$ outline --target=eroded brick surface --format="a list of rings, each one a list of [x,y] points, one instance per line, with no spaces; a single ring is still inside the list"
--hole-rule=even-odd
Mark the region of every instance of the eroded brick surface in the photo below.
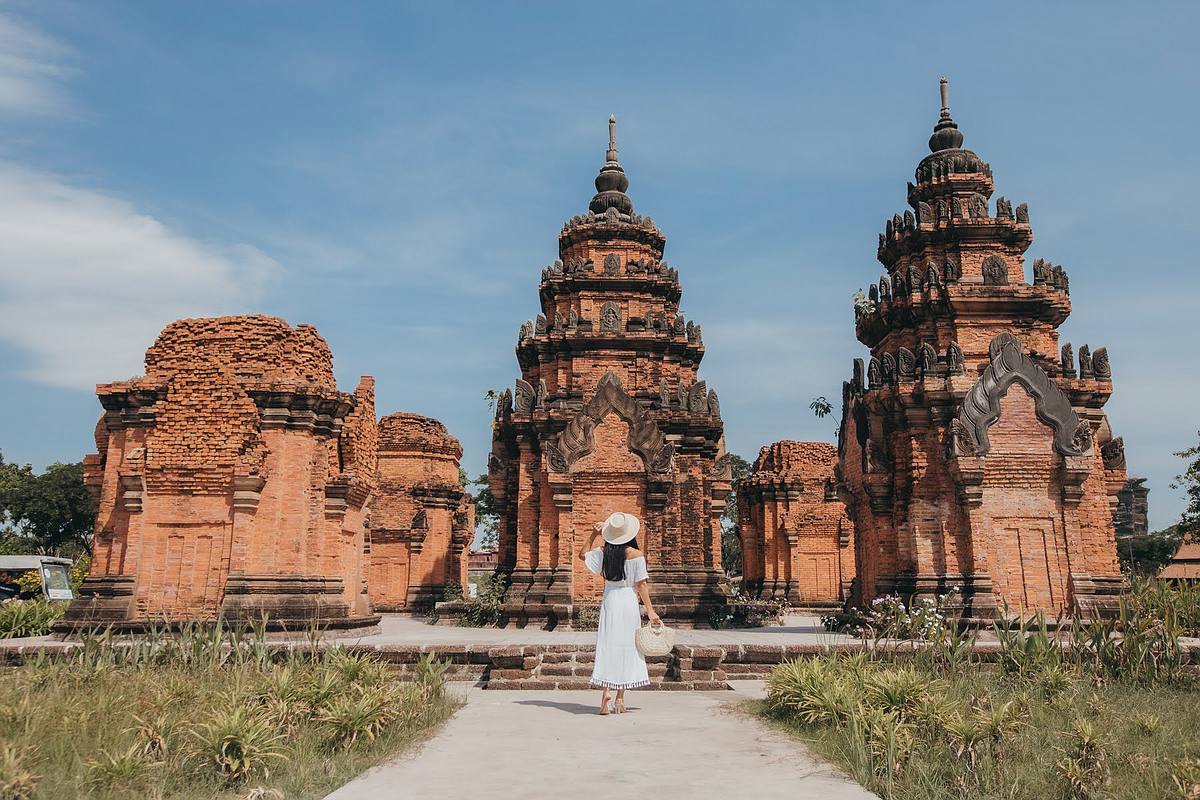
[[[752,596],[785,598],[794,605],[840,605],[845,599],[855,573],[853,539],[853,527],[836,492],[834,473],[838,455],[833,444],[784,440],[762,448],[754,464],[752,474],[739,483],[738,508],[743,560],[742,586]]]
[[[144,377],[96,387],[104,412],[96,431],[98,453],[85,459],[85,481],[99,499],[92,571],[66,616],[69,624],[258,616],[301,624],[313,619],[344,625],[371,617],[364,589],[364,507],[376,483],[373,378],[363,378],[353,395],[338,391],[334,382],[330,349],[314,328],[262,315],[180,320],[166,327],[146,354]]]

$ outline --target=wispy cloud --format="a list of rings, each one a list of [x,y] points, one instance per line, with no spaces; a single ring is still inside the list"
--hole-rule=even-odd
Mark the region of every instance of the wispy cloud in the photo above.
[[[227,245],[197,241],[140,212],[125,201],[91,189],[76,187],[56,175],[0,162],[0,338],[28,355],[27,377],[49,384],[70,388],[91,388],[94,384],[140,373],[142,352],[166,323],[181,317],[237,312],[255,307],[268,280],[279,269],[276,262],[254,247],[239,244]]]
[[[10,14],[0,12],[0,112],[27,115],[48,115],[65,113],[70,107],[62,84],[72,71],[69,62],[72,54],[68,47]]]

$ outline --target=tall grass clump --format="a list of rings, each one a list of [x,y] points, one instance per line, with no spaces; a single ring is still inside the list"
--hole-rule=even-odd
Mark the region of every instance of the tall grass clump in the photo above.
[[[39,658],[0,674],[0,798],[18,800],[59,797],[88,798],[160,797],[165,798],[319,798],[365,769],[423,737],[451,713],[457,704],[445,691],[446,665],[429,655],[408,675],[397,672],[376,657],[337,647],[279,646],[268,642],[261,624],[244,631],[216,623],[186,625],[172,633],[163,628],[136,639],[119,640],[108,631],[85,636],[81,646],[65,659]]]
[[[65,612],[67,603],[60,601],[27,600],[10,602],[0,605],[0,639],[43,636],[49,633],[51,624],[60,618]]]

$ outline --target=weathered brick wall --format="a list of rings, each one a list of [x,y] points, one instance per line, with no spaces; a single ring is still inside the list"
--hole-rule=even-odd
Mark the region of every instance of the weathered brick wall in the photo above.
[[[378,492],[372,505],[369,591],[373,605],[379,610],[396,611],[426,607],[442,600],[448,585],[466,586],[466,550],[474,533],[473,503],[460,482],[459,467],[462,451],[459,443],[438,420],[400,411],[380,420],[377,450]]]
[[[135,626],[150,620],[269,615],[275,625],[316,618],[342,627],[371,622],[370,610],[361,593],[364,578],[362,509],[374,485],[374,381],[365,377],[353,396],[336,391],[330,349],[314,328],[262,315],[181,320],[166,327],[146,354],[146,376],[96,388],[105,413],[95,435],[99,452],[87,458],[86,481],[99,498],[92,571],[67,615],[67,628],[99,621]]]
[[[761,448],[751,475],[740,482],[738,509],[743,551],[743,589],[755,596],[783,597],[796,604],[841,604],[856,572],[852,528],[843,503],[834,492],[834,472],[837,460],[836,448],[827,443],[784,440]]]

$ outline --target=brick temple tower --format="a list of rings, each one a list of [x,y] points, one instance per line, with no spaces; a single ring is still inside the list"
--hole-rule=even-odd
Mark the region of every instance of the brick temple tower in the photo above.
[[[838,606],[846,600],[855,571],[852,524],[836,491],[835,472],[838,451],[830,443],[783,440],[762,448],[753,466],[753,473],[739,482],[737,507],[743,558],[742,587],[750,596],[786,599],[791,605],[811,607]]]
[[[84,458],[84,482],[99,500],[90,573],[57,629],[64,631],[110,624],[121,630],[138,630],[149,624],[197,619],[256,620],[264,614],[271,629],[302,630],[313,622],[333,629],[360,629],[377,624],[365,589],[364,512],[376,485],[376,428],[373,378],[363,377],[353,395],[337,390],[329,345],[311,325],[290,326],[279,318],[259,315],[183,320],[168,325],[145,355],[145,377],[96,387],[104,412],[95,430],[98,453]]]
[[[461,445],[438,420],[400,411],[384,417],[379,423],[378,470],[379,486],[370,508],[370,569],[368,585],[372,606],[379,611],[427,610],[446,598],[447,588],[467,585],[467,560],[464,552],[474,535],[474,505],[460,481]]]
[[[571,549],[615,509],[635,513],[645,522],[639,540],[649,559],[656,608],[675,623],[705,619],[710,608],[724,603],[727,592],[720,560],[720,517],[731,486],[718,399],[696,375],[704,350],[700,326],[681,316],[679,274],[662,260],[665,237],[650,218],[636,214],[626,190],[629,182],[618,160],[615,118],[610,118],[607,156],[586,214],[570,219],[559,234],[559,260],[542,271],[539,287],[541,314],[521,327],[516,351],[521,373],[514,394],[506,390],[498,401],[488,478],[500,512],[499,569],[512,574],[507,599],[511,617],[555,623],[576,603],[598,603],[603,583],[585,570]]]
[[[1001,196],[989,207],[993,186],[991,167],[963,146],[963,136],[949,114],[946,82],[942,80],[942,111],[907,196],[911,209],[888,220],[876,253],[887,272],[856,305],[856,337],[871,350],[869,366],[856,359],[851,381],[845,384],[839,447],[840,490],[857,530],[859,603],[887,593],[926,598],[961,586],[962,616],[980,619],[1040,611],[1051,617],[1078,612],[1087,617],[1111,608],[1121,583],[1111,518],[1126,477],[1122,440],[1113,438],[1103,408],[1113,389],[1107,350],[1059,344],[1058,328],[1070,314],[1069,283],[1064,269],[1039,259],[1032,264],[1032,283],[1025,282],[1024,254],[1033,240],[1026,204],[1014,207]]]

